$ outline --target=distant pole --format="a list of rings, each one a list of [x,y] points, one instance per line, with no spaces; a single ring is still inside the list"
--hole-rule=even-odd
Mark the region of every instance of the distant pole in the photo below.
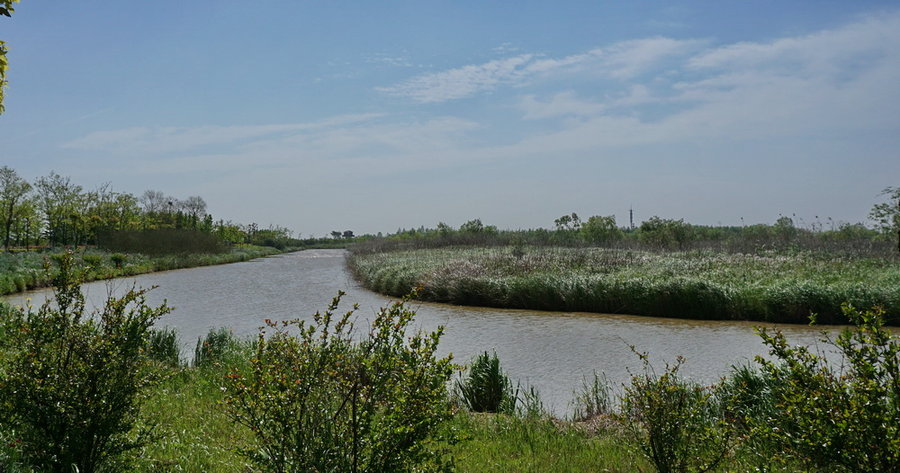
[[[634,228],[633,212],[633,208],[630,207],[629,211],[630,229],[633,230],[634,230],[635,226]]]

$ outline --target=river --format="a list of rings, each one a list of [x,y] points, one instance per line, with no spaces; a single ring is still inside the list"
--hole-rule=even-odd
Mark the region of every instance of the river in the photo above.
[[[683,320],[636,316],[490,309],[415,302],[415,327],[430,330],[442,324],[446,328],[441,343],[442,354],[452,353],[456,361],[463,364],[482,351],[496,350],[509,377],[538,389],[546,407],[558,416],[570,412],[573,391],[581,387],[583,377],[601,371],[619,391],[632,373],[640,372],[641,363],[629,347],[648,352],[657,370],[680,355],[687,359],[680,372],[701,383],[713,383],[733,365],[743,363],[766,351],[754,329],[760,323]],[[306,317],[325,308],[339,289],[345,291],[343,308],[348,309],[355,303],[359,304],[357,326],[365,327],[365,319],[391,300],[361,287],[345,269],[343,250],[309,250],[238,263],[148,274],[131,278],[85,284],[88,306],[100,306],[110,292],[120,293],[134,284],[140,287],[159,286],[147,296],[151,305],[166,301],[175,309],[157,324],[176,328],[180,335],[184,353],[191,353],[196,340],[213,328],[226,327],[239,335],[255,335],[265,319],[283,320]],[[816,344],[822,329],[796,325],[779,325],[793,343]],[[36,306],[53,293],[47,289],[5,297],[10,304]]]

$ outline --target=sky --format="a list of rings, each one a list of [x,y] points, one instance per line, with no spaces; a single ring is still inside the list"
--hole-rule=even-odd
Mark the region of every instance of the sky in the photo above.
[[[109,182],[113,190],[138,195],[151,188],[179,198],[200,195],[216,219],[288,227],[298,236],[324,236],[334,230],[373,233],[445,223],[456,226],[475,218],[505,229],[549,228],[561,214],[612,215],[624,226],[632,208],[636,223],[655,216],[708,225],[772,223],[783,214],[800,226],[863,221],[883,188],[900,184],[900,4],[893,1],[498,1],[247,1],[213,0],[133,2],[80,0],[76,2],[22,0],[11,18],[0,17],[0,36],[10,50],[6,111],[0,118],[0,162],[30,180],[54,171],[89,189]]]

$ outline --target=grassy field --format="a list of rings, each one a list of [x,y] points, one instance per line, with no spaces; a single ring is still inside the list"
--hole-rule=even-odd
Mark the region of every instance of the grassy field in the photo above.
[[[597,312],[703,319],[747,320],[806,323],[810,313],[817,313],[819,323],[847,323],[840,310],[841,303],[850,302],[859,307],[883,306],[889,314],[900,314],[900,264],[896,259],[850,258],[811,252],[739,254],[705,251],[679,252],[655,252],[590,248],[534,247],[508,247],[474,248],[469,247],[352,254],[347,260],[350,268],[366,288],[389,295],[402,296],[418,286],[419,299],[465,305],[544,310]],[[895,325],[900,322],[896,317],[888,322]]]
[[[74,252],[83,270],[82,277],[84,281],[101,280],[160,271],[244,261],[281,252],[275,248],[245,245],[233,247],[229,252],[218,254],[201,254],[173,255],[150,257],[139,254],[112,253],[94,249],[79,249]],[[0,253],[0,295],[9,294],[50,285],[50,280],[44,269],[44,262],[60,251],[42,252],[26,251],[10,253]]]

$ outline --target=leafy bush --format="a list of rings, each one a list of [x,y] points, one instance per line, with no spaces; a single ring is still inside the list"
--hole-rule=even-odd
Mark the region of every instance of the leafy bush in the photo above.
[[[856,327],[843,330],[834,341],[825,337],[824,342],[835,348],[843,358],[839,371],[827,361],[823,353],[814,353],[804,346],[791,347],[781,332],[771,333],[763,328],[759,333],[775,360],[758,359],[764,373],[770,378],[773,414],[764,419],[752,416],[747,419],[755,434],[775,444],[785,457],[805,464],[809,467],[831,471],[866,472],[900,472],[900,353],[900,340],[883,328],[884,312],[880,309],[861,311],[845,303],[843,311]]]
[[[87,315],[71,252],[59,258],[60,267],[55,279],[55,306],[48,302],[36,311],[16,310],[12,316],[6,365],[0,374],[0,423],[14,431],[18,442],[16,447],[26,462],[39,471],[89,473],[113,469],[126,453],[147,441],[146,432],[134,432],[144,391],[152,380],[144,354],[152,323],[170,310],[165,306],[149,307],[145,300],[146,290],[133,289],[120,298],[110,298],[99,312]]]
[[[346,472],[447,471],[451,466],[437,440],[450,433],[439,427],[452,416],[446,385],[452,373],[450,357],[438,358],[434,355],[443,329],[430,333],[419,333],[407,338],[406,331],[415,314],[400,301],[378,311],[366,336],[356,335],[351,320],[353,311],[335,316],[340,298],[340,292],[325,312],[315,314],[312,321],[266,322],[271,334],[260,333],[255,354],[247,370],[229,375],[225,403],[228,412],[234,420],[251,428],[256,437],[257,448],[245,453],[266,472]]]
[[[622,402],[623,415],[627,426],[641,451],[660,473],[706,472],[714,469],[725,459],[730,447],[729,435],[719,414],[718,407],[710,392],[699,385],[681,379],[677,373],[684,360],[680,356],[674,365],[667,365],[663,375],[657,375],[650,365],[646,354],[639,354],[644,364],[644,373],[632,377],[631,384],[626,386]]]
[[[469,367],[467,376],[456,383],[457,390],[465,407],[474,412],[487,412],[496,413],[500,412],[510,414],[515,413],[517,394],[514,390],[508,376],[502,371],[496,352],[491,355],[485,352],[476,356]]]

